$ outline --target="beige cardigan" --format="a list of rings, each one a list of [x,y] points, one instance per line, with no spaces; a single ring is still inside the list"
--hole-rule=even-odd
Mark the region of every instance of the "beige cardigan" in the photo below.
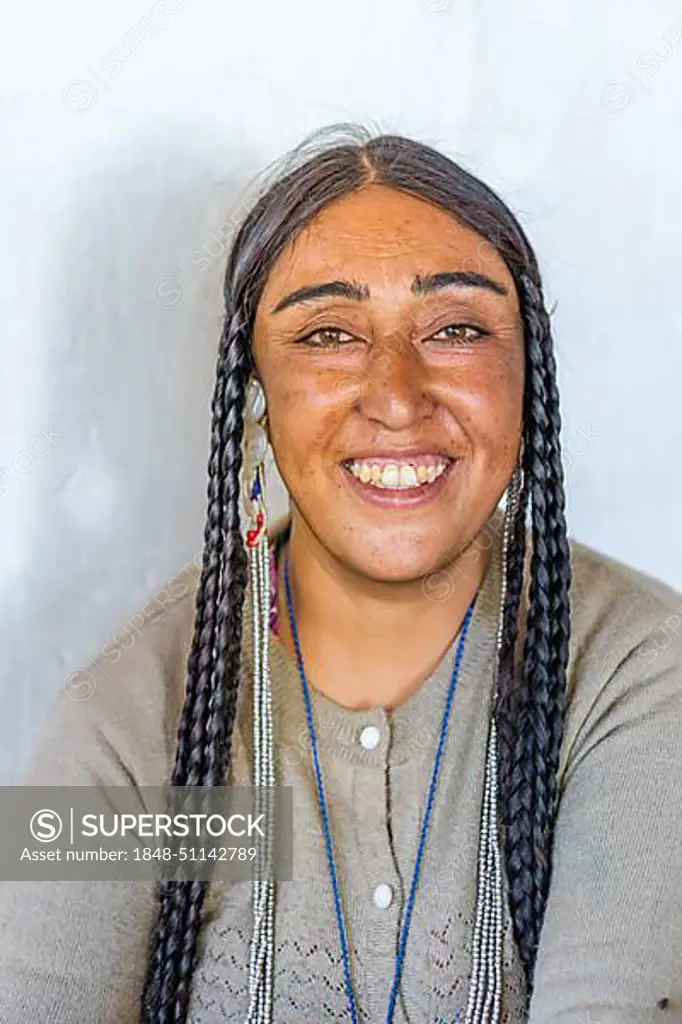
[[[566,721],[560,768],[561,801],[556,825],[552,884],[537,964],[530,1024],[651,1024],[682,1020],[682,642],[682,595],[573,541],[572,629]],[[348,710],[312,690],[313,706],[349,938],[354,985],[363,1021],[384,1021],[405,892],[411,878],[418,830],[457,638],[432,673],[406,703],[393,712]],[[155,919],[154,891],[145,882],[2,883],[0,887],[0,1021],[4,1024],[133,1024],[137,1021],[148,936]],[[464,1019],[475,899],[477,844],[500,578],[499,544],[495,545],[465,646],[406,957],[396,1022],[443,1024]],[[31,784],[162,785],[170,773],[193,621],[197,569],[191,566],[169,580],[163,612],[135,618],[145,625],[119,645],[107,645],[89,667],[97,685],[90,699],[74,701],[61,691],[24,780]],[[299,675],[294,661],[273,636],[272,679],[280,780],[295,787],[295,879],[278,887],[275,1019],[278,1024],[346,1019],[342,967],[314,788]],[[209,891],[189,1018],[192,1024],[243,1024],[248,1000],[246,968],[252,909],[249,885],[222,883]],[[250,782],[249,615],[246,611],[243,650],[242,694],[233,748],[233,781]],[[504,1022],[521,1024],[524,983],[506,914]],[[379,744],[368,750],[358,739],[367,724],[379,728]],[[372,898],[377,885],[388,886],[389,906],[378,906]]]

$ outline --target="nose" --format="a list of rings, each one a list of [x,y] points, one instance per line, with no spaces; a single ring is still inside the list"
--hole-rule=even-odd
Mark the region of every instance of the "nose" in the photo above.
[[[365,417],[393,430],[405,429],[432,413],[434,404],[428,393],[428,377],[424,365],[411,344],[402,343],[397,351],[385,347],[369,353],[363,365],[361,396],[358,407]]]

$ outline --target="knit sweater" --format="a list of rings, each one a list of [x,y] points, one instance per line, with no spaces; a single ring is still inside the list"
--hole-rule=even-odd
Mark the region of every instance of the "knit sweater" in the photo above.
[[[682,594],[572,540],[572,627],[551,886],[538,954],[529,1024],[654,1024],[682,1020],[682,642]],[[435,668],[406,702],[395,709],[349,710],[310,687],[360,1021],[385,1020],[400,928],[457,640],[455,635]],[[395,1024],[447,1024],[464,1020],[475,909],[478,837],[493,676],[501,568],[499,529],[495,529],[491,561],[479,591],[462,658],[403,968]],[[0,882],[0,1021],[4,1024],[133,1024],[138,1021],[149,934],[157,915],[153,884],[141,882]],[[93,660],[89,668],[97,685],[90,699],[74,701],[60,691],[23,781],[35,785],[163,785],[170,776],[191,641],[198,570],[190,565],[168,581],[163,611],[135,618],[145,624]],[[348,1020],[341,955],[316,796],[300,678],[295,660],[272,633],[271,672],[278,778],[294,788],[294,879],[277,886],[274,1018],[278,1024]],[[244,1024],[248,1002],[247,968],[251,923],[251,891],[249,883],[212,883],[206,901],[189,1014],[191,1024]],[[232,743],[232,782],[248,785],[251,779],[250,600],[247,590],[237,724]],[[505,883],[503,1022],[522,1024],[525,983],[512,934]]]

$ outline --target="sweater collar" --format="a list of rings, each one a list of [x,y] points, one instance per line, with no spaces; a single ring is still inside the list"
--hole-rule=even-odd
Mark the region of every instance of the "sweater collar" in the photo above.
[[[385,765],[389,753],[391,764],[404,763],[417,756],[424,746],[435,751],[460,634],[461,628],[448,645],[436,667],[404,703],[390,712],[380,708],[357,710],[345,708],[309,685],[310,698],[317,741],[322,757],[336,757],[359,765]],[[457,703],[457,692],[479,685],[481,679],[494,672],[501,575],[501,542],[503,514],[498,508],[489,521],[484,535],[492,548],[490,562],[479,589],[462,654],[456,687],[453,708]],[[269,636],[270,671],[277,756],[282,763],[292,765],[310,761],[309,737],[302,686],[296,659],[289,653],[271,630]],[[252,596],[249,582],[245,598],[242,643],[242,677],[239,718],[243,741],[252,754],[251,672]],[[278,521],[270,534],[273,542],[288,528],[288,519]],[[378,734],[373,730],[366,732],[368,725],[379,731],[375,747],[363,742],[368,736],[375,742]]]

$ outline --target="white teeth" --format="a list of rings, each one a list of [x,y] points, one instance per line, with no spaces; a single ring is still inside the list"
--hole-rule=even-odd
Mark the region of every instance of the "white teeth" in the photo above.
[[[381,484],[385,487],[390,487],[394,488],[400,486],[400,474],[398,466],[392,462],[383,466],[381,473]]]
[[[400,477],[399,481],[401,487],[413,487],[418,484],[416,472],[414,467],[410,465],[402,465],[400,468]]]
[[[435,465],[416,464],[405,462],[399,464],[394,462],[381,465],[363,461],[355,461],[350,463],[350,469],[354,476],[363,483],[381,488],[396,489],[405,489],[414,488],[420,485],[431,483],[444,472],[447,466],[447,461],[442,461]]]

